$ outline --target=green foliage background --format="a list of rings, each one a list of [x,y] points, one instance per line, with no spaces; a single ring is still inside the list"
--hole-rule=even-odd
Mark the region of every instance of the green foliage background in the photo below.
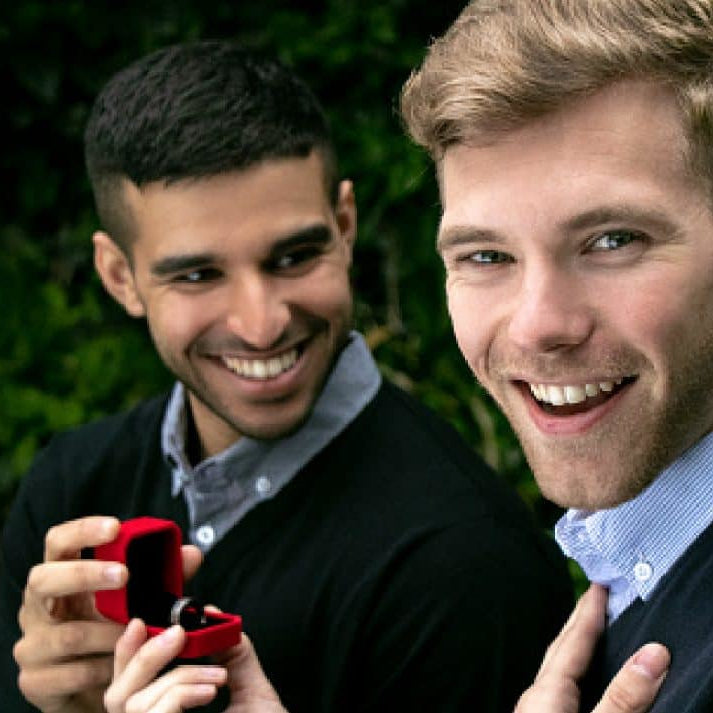
[[[357,296],[357,325],[366,333],[383,371],[455,424],[478,451],[519,489],[545,526],[550,524],[556,512],[540,498],[507,424],[473,380],[454,343],[444,305],[442,269],[433,249],[439,210],[437,193],[429,160],[403,136],[396,109],[399,88],[420,59],[430,38],[443,32],[464,3],[444,0],[210,0],[206,2],[135,2],[27,0],[3,3],[0,12],[0,57],[5,109],[0,115],[4,144],[0,236],[0,525],[21,477],[39,447],[55,432],[125,407],[169,384],[169,378],[154,354],[142,323],[130,321],[103,293],[91,265],[90,234],[97,225],[82,159],[81,134],[94,95],[112,73],[140,55],[170,43],[200,38],[233,37],[252,47],[276,53],[310,82],[330,113],[344,176],[355,180],[360,221],[354,280]]]

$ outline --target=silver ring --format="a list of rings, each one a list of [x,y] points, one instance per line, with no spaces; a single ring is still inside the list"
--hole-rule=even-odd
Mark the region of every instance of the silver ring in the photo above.
[[[188,597],[181,597],[176,600],[171,607],[170,614],[170,621],[171,625],[177,625],[182,623],[181,620],[184,610],[189,607],[195,609],[198,613],[202,608],[194,598]]]

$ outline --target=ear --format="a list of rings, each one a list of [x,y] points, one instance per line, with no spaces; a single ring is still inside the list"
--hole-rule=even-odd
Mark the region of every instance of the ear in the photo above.
[[[354,190],[352,181],[342,180],[339,185],[337,202],[335,213],[340,236],[351,253],[356,238],[357,226],[357,214]]]
[[[98,231],[93,234],[94,254],[94,261],[95,267],[107,292],[119,303],[124,307],[128,314],[134,317],[141,317],[145,315],[145,309],[136,287],[134,273],[128,257],[106,232]]]

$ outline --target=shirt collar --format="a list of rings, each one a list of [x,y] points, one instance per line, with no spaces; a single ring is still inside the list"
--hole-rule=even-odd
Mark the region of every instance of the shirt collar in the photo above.
[[[340,354],[307,420],[296,432],[287,437],[271,441],[260,441],[244,436],[226,450],[198,464],[196,470],[212,462],[223,468],[243,453],[260,451],[275,468],[288,463],[289,471],[295,472],[348,425],[374,397],[381,384],[381,375],[365,341],[358,332],[352,331],[347,344]],[[187,419],[185,386],[177,381],[170,396],[162,424],[161,447],[172,474],[172,495],[177,496],[194,470],[186,457],[185,448]]]
[[[636,596],[646,600],[673,565],[713,520],[713,488],[709,487],[713,467],[713,432],[705,437],[659,474],[652,484],[636,497],[614,508],[591,513],[574,509],[567,512],[555,526],[555,536],[565,554],[576,560],[590,580],[614,586],[609,597],[621,595],[620,607],[624,607]]]

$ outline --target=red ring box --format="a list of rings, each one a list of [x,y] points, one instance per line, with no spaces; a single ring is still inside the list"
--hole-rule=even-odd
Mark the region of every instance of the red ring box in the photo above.
[[[126,624],[133,618],[141,618],[146,624],[149,637],[157,636],[170,625],[169,621],[171,604],[183,595],[183,576],[181,552],[182,535],[179,527],[172,521],[150,517],[141,517],[122,522],[117,538],[112,542],[96,547],[93,552],[96,559],[119,562],[128,566],[129,579],[125,587],[115,590],[102,590],[95,593],[96,606],[100,613],[116,622]],[[241,616],[221,613],[207,612],[207,622],[198,628],[186,632],[187,641],[178,658],[192,658],[209,655],[229,648],[240,641],[242,626]]]

